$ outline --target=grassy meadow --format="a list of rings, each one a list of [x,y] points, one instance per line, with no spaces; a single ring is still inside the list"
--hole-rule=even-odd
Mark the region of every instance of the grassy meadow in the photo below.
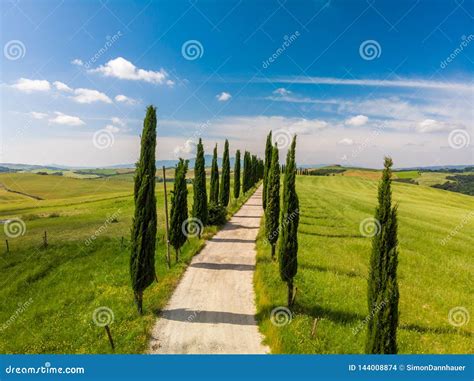
[[[164,200],[163,183],[156,183],[158,218],[157,247],[155,264],[158,280],[144,292],[144,316],[137,315],[129,278],[129,242],[133,211],[133,174],[121,174],[104,178],[86,179],[24,173],[0,174],[0,183],[11,189],[30,195],[40,196],[41,200],[0,189],[0,219],[21,218],[27,227],[25,234],[16,238],[7,238],[2,226],[0,233],[0,270],[2,306],[0,310],[1,335],[9,340],[0,340],[0,353],[112,353],[105,331],[94,323],[92,317],[96,308],[105,307],[112,309],[114,320],[110,325],[117,353],[140,353],[146,350],[150,331],[159,311],[166,303],[190,260],[203,246],[204,240],[216,232],[218,227],[207,227],[202,239],[192,238],[183,247],[179,264],[175,264],[173,250],[171,271],[167,269],[165,259]],[[252,191],[244,197],[230,202],[229,215],[236,211]],[[48,236],[48,248],[42,248],[44,230]],[[189,194],[188,205],[192,207],[192,186],[188,185]],[[6,253],[5,238],[9,240],[10,252]],[[174,184],[167,183],[169,191]]]
[[[270,322],[270,312],[276,307],[286,305],[286,284],[279,279],[278,263],[270,260],[270,247],[265,242],[262,222],[257,244],[257,264],[254,278],[259,325],[273,353],[364,353],[366,328],[362,321],[368,316],[367,297],[367,281],[371,239],[362,236],[359,225],[364,219],[373,216],[377,200],[377,185],[380,171],[357,176],[356,170],[342,176],[297,176],[297,187],[300,203],[298,270],[295,280],[297,291],[292,322],[279,328]],[[423,186],[393,182],[393,198],[399,205],[399,259],[398,276],[400,292],[400,321],[398,335],[399,353],[473,353],[473,321],[460,327],[449,324],[448,315],[452,308],[461,306],[470,311],[474,310],[471,285],[473,272],[472,251],[474,244],[474,197]],[[319,318],[313,335],[313,322]]]

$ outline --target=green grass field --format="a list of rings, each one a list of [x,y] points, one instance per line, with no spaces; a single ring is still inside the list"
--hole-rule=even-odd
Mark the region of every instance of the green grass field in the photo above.
[[[326,177],[298,176],[297,187],[300,203],[298,270],[294,283],[298,289],[291,323],[281,327],[274,326],[269,319],[272,308],[286,305],[286,285],[280,280],[277,262],[270,260],[270,247],[265,244],[262,228],[257,242],[258,254],[254,280],[257,296],[259,326],[274,353],[363,353],[366,329],[362,323],[368,314],[366,294],[369,258],[371,249],[371,239],[362,236],[358,228],[362,220],[374,215],[377,193],[377,180],[343,175]],[[399,254],[400,320],[398,339],[400,353],[473,353],[472,321],[461,327],[455,327],[448,322],[449,310],[460,305],[472,313],[472,274],[474,270],[472,255],[474,244],[474,218],[467,218],[474,210],[474,199],[470,196],[426,187],[393,182],[393,199],[399,203]],[[456,231],[453,237],[443,246],[441,241]],[[315,318],[319,318],[314,336],[311,335]]]
[[[26,228],[25,235],[9,239],[10,253],[6,252],[3,224],[0,233],[0,273],[1,285],[0,332],[7,340],[0,340],[0,353],[110,353],[111,351],[104,329],[94,324],[92,317],[98,307],[107,307],[113,311],[114,321],[110,326],[116,347],[116,353],[141,353],[146,349],[150,330],[160,308],[164,306],[178,282],[192,256],[198,252],[206,239],[217,231],[217,227],[207,227],[203,239],[192,238],[184,245],[180,262],[175,265],[172,251],[172,268],[168,271],[165,260],[164,201],[163,183],[157,185],[158,230],[157,235],[156,272],[159,281],[148,288],[144,296],[144,317],[137,314],[129,279],[129,241],[133,210],[133,184],[128,177],[124,179],[118,176],[91,180],[17,173],[0,175],[0,182],[15,190],[42,196],[44,200],[38,200],[8,192],[0,193],[0,221],[15,217],[24,220]],[[231,201],[228,213],[234,213],[247,198]],[[42,238],[45,230],[48,235],[48,248],[42,248]],[[192,207],[192,187],[189,185],[189,207]]]

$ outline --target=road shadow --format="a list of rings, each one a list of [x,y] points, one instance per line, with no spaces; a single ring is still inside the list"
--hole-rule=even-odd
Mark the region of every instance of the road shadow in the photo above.
[[[298,266],[302,269],[312,270],[315,271],[331,273],[338,275],[340,275],[352,278],[358,277],[363,278],[365,278],[365,276],[357,273],[353,271],[347,271],[334,268],[325,267],[311,264],[306,264],[302,263]]]
[[[398,328],[402,329],[420,333],[444,334],[454,334],[454,335],[458,334],[467,337],[474,337],[473,333],[465,331],[461,329],[458,329],[454,327],[428,327],[422,326],[415,324],[403,324]]]
[[[193,310],[182,308],[177,309],[165,310],[161,312],[160,317],[167,320],[179,321],[193,323],[227,324],[242,325],[257,325],[254,315],[215,311],[205,311]]]
[[[219,238],[216,237],[209,239],[209,242],[218,242],[239,243],[255,243],[255,239],[246,239],[228,238]]]
[[[243,264],[221,263],[220,263],[197,262],[190,265],[190,267],[206,269],[217,270],[224,270],[245,271],[252,271],[256,270],[254,265]]]

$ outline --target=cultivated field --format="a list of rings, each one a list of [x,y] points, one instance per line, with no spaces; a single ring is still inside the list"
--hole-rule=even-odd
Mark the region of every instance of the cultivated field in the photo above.
[[[157,183],[158,232],[157,237],[156,271],[159,281],[145,291],[143,318],[137,314],[130,283],[129,266],[130,251],[128,246],[133,212],[133,175],[127,174],[95,179],[77,179],[57,176],[17,173],[0,175],[0,182],[9,188],[43,198],[39,200],[0,189],[0,220],[18,217],[25,221],[26,233],[16,238],[6,238],[2,225],[1,231],[0,270],[2,306],[0,310],[1,335],[9,340],[0,340],[0,353],[111,353],[105,330],[94,323],[93,314],[98,307],[107,307],[113,311],[114,321],[110,326],[116,347],[116,353],[141,353],[146,349],[151,328],[158,312],[166,303],[191,258],[202,246],[205,239],[217,231],[217,227],[207,227],[203,239],[192,238],[183,247],[180,264],[174,265],[174,251],[172,251],[172,268],[168,271],[165,262],[164,200],[163,183]],[[235,212],[246,198],[231,201],[229,212]],[[48,248],[42,248],[44,230],[48,236]],[[188,205],[192,207],[192,187],[188,185],[189,194]],[[5,238],[9,240],[10,252],[6,253]],[[170,182],[167,189],[173,189]]]
[[[286,305],[286,285],[280,280],[277,263],[270,260],[270,247],[264,243],[262,228],[257,242],[258,252],[257,265],[254,280],[257,296],[259,325],[273,353],[363,353],[366,333],[363,321],[368,315],[366,292],[371,239],[362,236],[358,227],[363,219],[373,216],[377,198],[377,181],[372,174],[381,175],[378,171],[362,177],[353,171],[347,176],[297,176],[297,189],[300,201],[299,250],[298,255],[299,269],[294,282],[298,289],[291,323],[280,327],[271,324],[269,317],[273,308]],[[399,353],[473,353],[472,346],[473,338],[472,321],[458,328],[449,323],[448,316],[451,309],[460,306],[473,311],[471,279],[473,271],[472,252],[474,245],[474,197],[412,184],[393,183],[393,199],[399,203],[399,251],[400,323],[398,337]],[[311,335],[315,318],[320,319]]]

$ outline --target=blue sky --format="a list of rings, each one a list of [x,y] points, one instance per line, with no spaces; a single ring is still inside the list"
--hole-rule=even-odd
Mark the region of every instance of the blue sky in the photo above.
[[[302,164],[334,163],[380,167],[384,155],[391,155],[397,167],[407,166],[473,163],[474,1],[462,1],[283,1],[22,1],[14,0],[1,2],[1,118],[2,148],[0,162],[96,166],[135,162],[139,149],[139,135],[146,106],[151,103],[158,107],[158,131],[157,158],[164,159],[193,156],[197,137],[202,137],[208,153],[216,142],[222,147],[225,138],[229,138],[232,150],[239,148],[262,154],[265,136],[271,128],[283,151],[292,134],[298,134],[297,161]]]

